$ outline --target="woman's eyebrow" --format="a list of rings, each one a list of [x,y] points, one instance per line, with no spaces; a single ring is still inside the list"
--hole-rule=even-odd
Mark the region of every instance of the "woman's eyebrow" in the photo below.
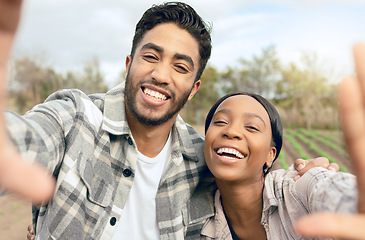
[[[232,111],[228,109],[222,109],[218,111],[213,114],[215,115],[219,113],[231,113]]]
[[[263,123],[266,128],[266,124],[262,117],[261,117],[258,115],[254,113],[244,113],[243,115],[245,116],[252,117],[260,119]]]

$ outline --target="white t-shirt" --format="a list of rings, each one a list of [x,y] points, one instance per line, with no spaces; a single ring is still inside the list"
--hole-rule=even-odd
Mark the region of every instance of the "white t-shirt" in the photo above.
[[[164,147],[160,153],[155,158],[149,158],[138,152],[138,160],[136,166],[135,178],[131,189],[129,197],[122,212],[121,217],[114,234],[112,240],[120,240],[124,239],[131,240],[139,240],[146,239],[151,240],[156,239],[156,240],[160,239],[159,230],[157,226],[156,211],[156,204],[155,200],[160,180],[171,154],[171,133]]]

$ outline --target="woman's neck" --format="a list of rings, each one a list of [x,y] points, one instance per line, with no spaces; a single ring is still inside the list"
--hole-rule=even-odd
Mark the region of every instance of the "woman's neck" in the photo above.
[[[233,229],[240,239],[266,239],[266,234],[264,229],[261,224],[262,208],[263,210],[262,201],[262,193],[264,184],[264,180],[248,185],[239,184],[241,185],[229,184],[216,181],[221,194],[222,205],[227,218],[228,218]]]

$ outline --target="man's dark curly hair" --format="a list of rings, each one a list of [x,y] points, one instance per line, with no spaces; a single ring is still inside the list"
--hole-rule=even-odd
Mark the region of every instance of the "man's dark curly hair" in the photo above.
[[[168,2],[158,5],[154,5],[145,12],[136,26],[131,53],[131,57],[133,58],[137,47],[146,33],[158,24],[171,22],[176,24],[181,28],[188,31],[197,41],[199,45],[200,62],[199,67],[195,81],[199,80],[211,55],[211,40],[210,31],[205,23],[192,7],[185,3],[179,2]]]

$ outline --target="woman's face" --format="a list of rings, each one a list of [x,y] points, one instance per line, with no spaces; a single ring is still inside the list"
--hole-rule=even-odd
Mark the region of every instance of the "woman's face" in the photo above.
[[[235,95],[224,100],[218,107],[213,117],[206,134],[204,149],[204,153],[207,164],[210,170],[218,181],[240,182],[244,181],[250,183],[262,181],[264,163],[270,168],[276,153],[275,147],[271,146],[271,140],[272,138],[270,120],[268,114],[263,106],[252,97],[245,95]]]

